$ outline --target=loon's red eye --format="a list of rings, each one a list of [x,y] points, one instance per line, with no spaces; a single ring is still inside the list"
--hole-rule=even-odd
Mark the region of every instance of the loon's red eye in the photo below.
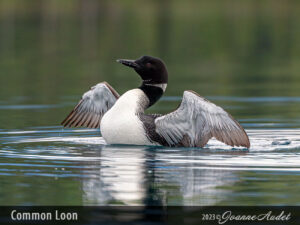
[[[152,66],[151,63],[147,62],[149,63],[146,63],[146,67],[149,68]]]

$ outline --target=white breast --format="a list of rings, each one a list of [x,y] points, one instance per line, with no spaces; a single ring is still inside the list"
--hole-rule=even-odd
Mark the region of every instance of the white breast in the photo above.
[[[144,107],[143,105],[147,99],[143,91],[139,89],[134,89],[129,91],[128,91],[119,98],[115,104],[103,117],[101,121],[100,128],[103,137],[108,144],[124,144],[145,145],[149,145],[153,144],[147,138],[143,125],[136,113],[144,113]]]

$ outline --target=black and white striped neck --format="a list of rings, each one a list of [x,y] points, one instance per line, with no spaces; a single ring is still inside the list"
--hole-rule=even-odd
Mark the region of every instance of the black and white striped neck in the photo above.
[[[148,82],[143,82],[141,86],[138,88],[140,89],[145,93],[149,100],[149,104],[147,108],[148,108],[158,101],[165,91],[167,86],[167,83],[156,84],[146,83]]]

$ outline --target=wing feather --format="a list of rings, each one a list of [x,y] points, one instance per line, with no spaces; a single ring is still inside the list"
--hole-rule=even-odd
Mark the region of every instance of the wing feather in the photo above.
[[[243,146],[249,148],[250,146],[249,138],[241,125],[228,113],[220,107],[210,102],[193,91],[184,91],[183,99],[179,107],[173,112],[155,119],[156,132],[163,137],[170,146],[202,147],[208,142],[210,138],[214,137],[218,140],[232,146]]]
[[[81,99],[78,103],[74,108],[62,122],[61,124],[65,127],[79,127],[98,128],[100,125],[100,121],[103,115],[112,107],[119,97],[119,94],[106,82],[102,82],[92,87],[88,92],[84,93]]]

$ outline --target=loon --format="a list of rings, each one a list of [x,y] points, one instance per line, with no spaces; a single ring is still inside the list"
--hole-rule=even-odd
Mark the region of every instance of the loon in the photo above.
[[[207,143],[213,137],[226,144],[232,146],[242,146],[250,149],[250,144],[248,136],[242,126],[228,113],[225,110],[197,94],[196,92],[189,90],[184,91],[182,101],[176,110],[165,115],[157,114],[145,114],[145,110],[157,102],[164,93],[166,89],[168,81],[168,73],[165,64],[161,59],[149,56],[143,56],[136,60],[120,59],[116,61],[134,69],[142,79],[142,83],[140,87],[128,91],[120,96],[114,88],[105,81],[94,86],[84,94],[79,102],[61,124],[65,127],[75,127],[100,128],[101,134],[107,144],[151,145],[158,145],[172,147],[204,147]]]

